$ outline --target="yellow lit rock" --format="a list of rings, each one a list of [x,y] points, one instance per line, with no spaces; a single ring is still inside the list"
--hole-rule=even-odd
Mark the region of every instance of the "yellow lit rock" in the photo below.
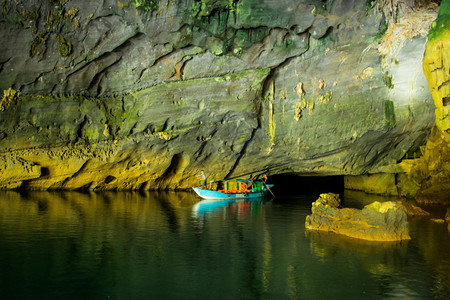
[[[10,104],[18,101],[19,100],[20,92],[21,91],[17,91],[11,88],[4,90],[4,94],[3,97],[0,102],[0,111],[4,111]]]
[[[450,129],[449,103],[450,95],[450,74],[448,71],[450,68],[450,26],[450,1],[442,1],[437,19],[433,24],[426,47],[423,62],[423,68],[436,108],[436,127],[431,133],[424,149],[422,157],[414,160],[405,161],[400,164],[407,173],[409,178],[420,185],[420,187],[415,197],[418,202],[425,203],[450,203]]]
[[[398,195],[397,189],[395,183],[395,174],[379,173],[381,174],[375,174],[355,176],[346,176],[344,180],[344,185],[346,189],[355,190],[362,190],[370,193],[384,195]]]
[[[33,162],[27,161],[19,157],[11,158],[0,157],[0,188],[5,189],[13,189],[19,187],[24,180],[28,180],[40,177],[41,175],[41,167]]]
[[[104,127],[103,135],[106,137],[110,136],[110,129],[108,124],[105,124],[105,129]]]
[[[436,108],[436,125],[441,132],[450,129],[450,120],[448,106],[444,105],[450,96],[450,75],[448,71],[450,64],[450,28],[443,33],[441,38],[435,39],[428,42],[426,48],[423,64],[423,68],[429,84],[431,94],[432,94]]]
[[[161,139],[166,140],[170,140],[172,137],[169,133],[165,132],[158,132],[158,135]]]

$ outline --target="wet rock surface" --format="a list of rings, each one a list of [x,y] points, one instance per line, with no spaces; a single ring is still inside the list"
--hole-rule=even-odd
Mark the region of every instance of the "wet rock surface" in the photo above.
[[[312,204],[311,214],[307,216],[304,227],[308,230],[315,230],[331,232],[359,239],[374,241],[398,241],[411,239],[409,232],[407,213],[406,209],[400,201],[374,202],[365,206],[362,210],[351,208],[341,208],[339,196],[335,194],[321,194],[318,200]]]

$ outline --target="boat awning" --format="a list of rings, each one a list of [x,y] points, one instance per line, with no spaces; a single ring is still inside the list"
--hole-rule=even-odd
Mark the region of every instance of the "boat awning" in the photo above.
[[[254,181],[255,180],[239,179],[223,179],[219,180],[215,180],[211,182],[240,182],[253,183]]]

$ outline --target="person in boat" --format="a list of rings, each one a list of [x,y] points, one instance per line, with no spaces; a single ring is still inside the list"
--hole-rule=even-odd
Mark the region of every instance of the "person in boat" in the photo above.
[[[199,178],[203,179],[202,180],[202,189],[205,189],[207,186],[207,178],[205,173],[204,170],[201,170],[200,175],[199,173]]]
[[[266,183],[268,178],[266,174],[263,174],[261,178],[261,180],[265,183]]]

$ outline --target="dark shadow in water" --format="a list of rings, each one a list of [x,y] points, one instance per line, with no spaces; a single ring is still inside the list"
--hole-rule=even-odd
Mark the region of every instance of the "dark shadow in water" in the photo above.
[[[173,204],[169,201],[169,196],[167,192],[158,192],[156,197],[155,198],[161,206],[162,210],[162,211],[165,215],[167,219],[167,222],[171,231],[173,232],[177,232],[179,230],[180,226],[177,214],[176,209]]]
[[[280,175],[269,176],[267,183],[276,184],[272,190],[277,195],[302,194],[313,194],[318,196],[322,193],[331,193],[342,194],[344,189],[344,180],[343,176],[333,176],[321,177],[317,176],[313,177],[307,177],[288,174],[280,174]]]

